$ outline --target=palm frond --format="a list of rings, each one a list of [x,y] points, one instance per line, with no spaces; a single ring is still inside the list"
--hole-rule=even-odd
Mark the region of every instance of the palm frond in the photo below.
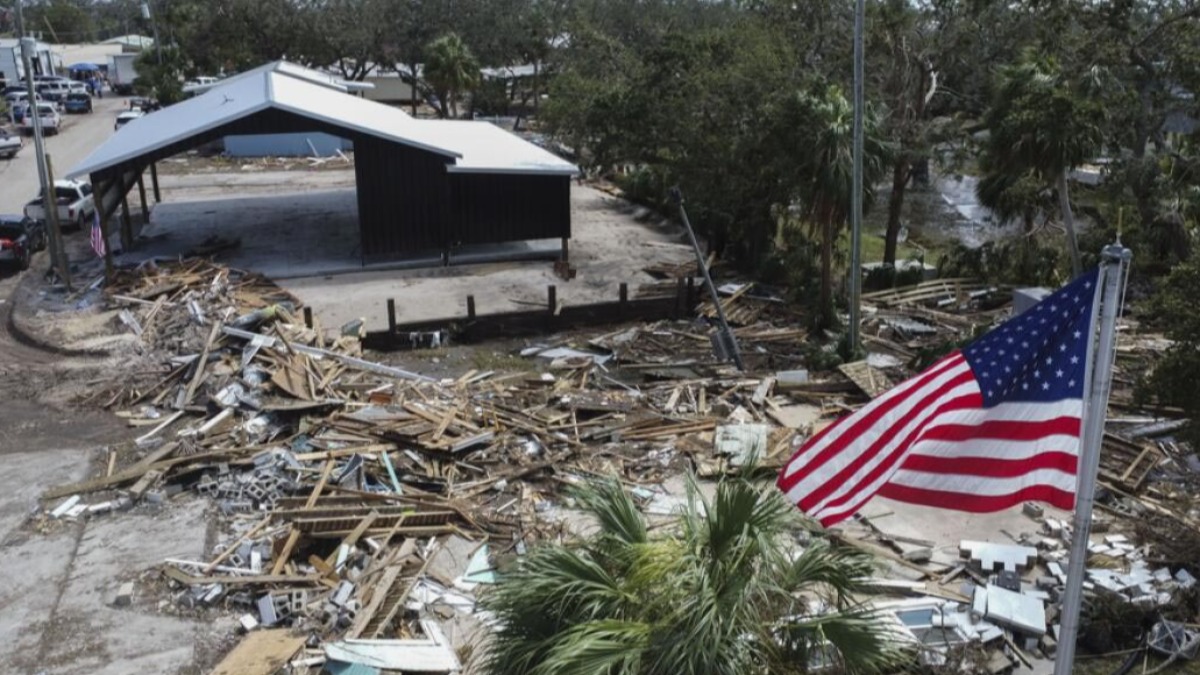
[[[603,480],[576,490],[573,494],[584,510],[595,517],[603,533],[626,545],[645,543],[647,539],[647,531],[644,518],[632,499],[616,480]]]
[[[544,661],[531,671],[529,675],[635,675],[640,672],[643,652],[650,643],[651,627],[645,623],[610,620],[595,620],[574,626],[559,635],[553,647],[549,649]]]

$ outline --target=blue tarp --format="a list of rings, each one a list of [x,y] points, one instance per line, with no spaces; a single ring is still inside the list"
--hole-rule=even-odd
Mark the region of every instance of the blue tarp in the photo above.
[[[75,72],[98,71],[102,69],[97,65],[92,63],[82,62],[68,66],[68,70]]]

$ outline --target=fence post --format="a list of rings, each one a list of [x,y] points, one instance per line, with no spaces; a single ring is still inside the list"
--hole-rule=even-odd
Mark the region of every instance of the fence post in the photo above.
[[[395,340],[396,328],[395,298],[387,298],[387,313],[389,339],[391,341]]]
[[[476,310],[475,297],[472,295],[467,295],[467,311],[468,319],[474,320],[476,315]]]
[[[309,306],[304,306],[302,312],[303,310],[303,317],[306,328],[312,329],[314,324],[313,325],[313,321],[312,308]]]

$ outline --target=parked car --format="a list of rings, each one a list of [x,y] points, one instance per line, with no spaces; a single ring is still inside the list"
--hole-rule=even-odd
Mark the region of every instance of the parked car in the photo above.
[[[37,102],[36,109],[38,115],[41,119],[41,125],[43,134],[48,135],[57,135],[61,129],[62,119],[57,109],[54,104],[46,102]],[[25,111],[22,121],[22,128],[32,134],[34,129],[33,112],[33,106]]]
[[[119,131],[124,126],[131,121],[145,116],[145,113],[140,110],[128,110],[119,113],[115,121],[114,131]]]
[[[91,185],[82,181],[58,180],[55,184],[55,198],[59,222],[64,227],[84,228],[91,222],[95,209]],[[24,215],[32,219],[44,223],[46,219],[46,213],[43,203],[43,199],[40,195],[25,206]]]
[[[90,91],[87,84],[83,82],[74,80],[69,83],[69,93],[72,94],[78,93],[83,94],[90,95]]]
[[[43,224],[21,215],[0,215],[0,263],[15,266],[22,270],[28,268],[33,252],[46,248],[46,230]]]
[[[28,106],[28,95],[27,91],[19,91],[5,96],[10,109],[11,121],[15,124],[19,124],[24,117]],[[41,95],[35,95],[37,101],[42,101]]]
[[[65,112],[70,113],[93,113],[93,104],[91,96],[85,92],[84,93],[72,92],[67,97],[64,103]]]
[[[20,135],[15,134],[11,134],[6,130],[0,128],[0,157],[7,159],[13,159],[23,147],[24,141]]]
[[[69,81],[55,80],[53,81],[45,81],[37,84],[36,89],[38,93],[44,100],[57,103],[61,103],[70,92],[70,86]]]

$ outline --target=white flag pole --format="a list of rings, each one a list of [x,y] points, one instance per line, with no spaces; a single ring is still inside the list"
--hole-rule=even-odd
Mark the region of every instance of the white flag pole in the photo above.
[[[1111,384],[1116,340],[1116,321],[1131,251],[1118,244],[1105,247],[1101,254],[1101,264],[1097,287],[1099,309],[1093,321],[1099,324],[1099,341],[1094,343],[1095,325],[1090,333],[1088,383],[1085,389],[1082,436],[1077,471],[1077,482],[1073,537],[1064,594],[1054,671],[1054,675],[1068,675],[1072,672],[1078,632],[1096,482]]]

